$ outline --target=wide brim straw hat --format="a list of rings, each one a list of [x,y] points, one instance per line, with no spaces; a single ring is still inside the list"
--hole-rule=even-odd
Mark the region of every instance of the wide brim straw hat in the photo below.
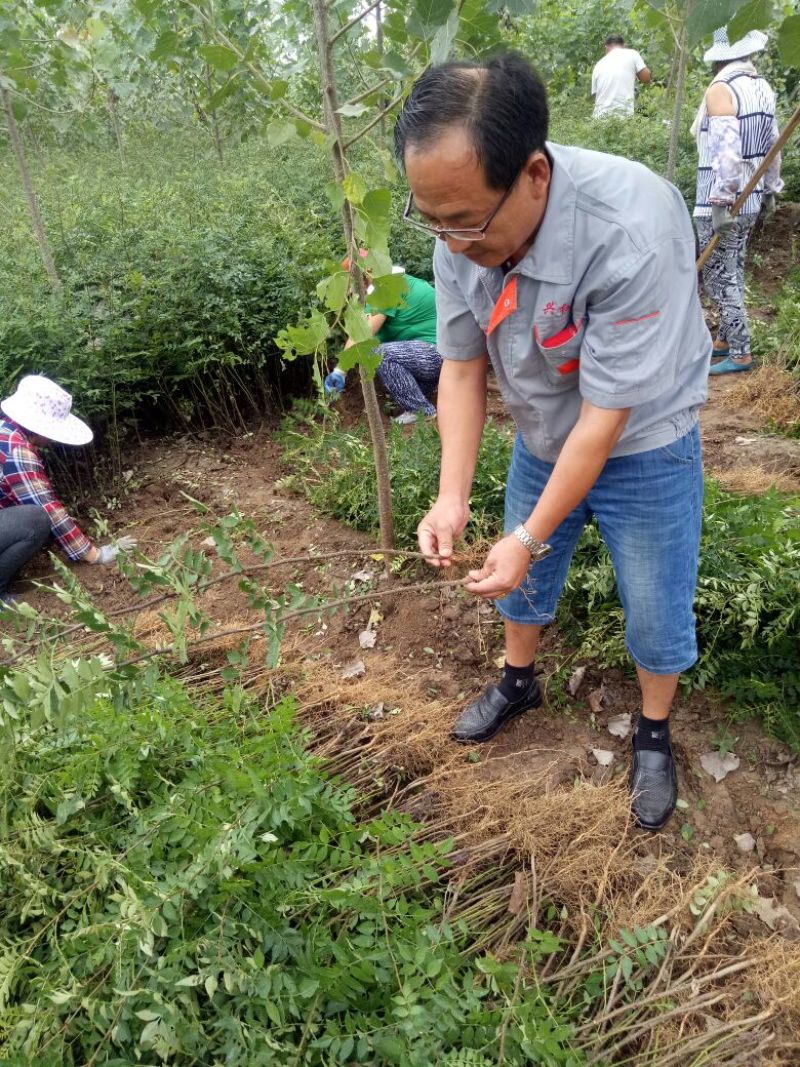
[[[715,62],[727,62],[744,58],[764,49],[768,40],[767,35],[760,31],[756,30],[751,31],[743,37],[733,43],[729,42],[727,28],[721,28],[714,32],[713,46],[704,54],[704,61],[708,63]]]
[[[14,394],[0,402],[0,410],[21,427],[30,432],[59,443],[78,446],[89,443],[93,437],[93,432],[87,424],[71,413],[72,396],[52,380],[40,375],[28,375],[21,379]]]

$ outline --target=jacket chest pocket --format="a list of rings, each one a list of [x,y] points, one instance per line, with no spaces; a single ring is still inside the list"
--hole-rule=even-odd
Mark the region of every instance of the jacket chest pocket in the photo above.
[[[544,337],[537,323],[534,327],[533,334],[535,346],[543,361],[546,377],[551,384],[559,387],[559,391],[574,388],[577,384],[579,376],[580,354],[585,331],[585,320],[581,318],[577,323],[570,323],[555,334]]]

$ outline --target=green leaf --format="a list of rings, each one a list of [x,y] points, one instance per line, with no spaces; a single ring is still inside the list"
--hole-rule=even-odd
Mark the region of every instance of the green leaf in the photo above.
[[[279,331],[276,340],[276,345],[284,352],[285,358],[292,359],[299,355],[308,355],[317,351],[329,335],[329,326],[323,315],[315,308],[306,321],[297,326],[289,326],[284,330]]]
[[[792,15],[784,20],[779,29],[777,41],[778,51],[783,62],[792,67],[800,67],[800,15]]]
[[[408,284],[406,276],[398,273],[389,275],[379,278],[375,278],[373,288],[367,298],[370,309],[377,312],[394,309],[401,304],[408,291]]]
[[[321,280],[317,286],[317,295],[329,310],[338,313],[346,302],[349,284],[349,272],[338,272]]]
[[[337,113],[338,113],[346,117],[357,117],[363,114],[369,110],[368,106],[363,103],[356,103],[354,104],[345,104],[337,109]]]
[[[737,12],[733,19],[729,22],[728,27],[729,40],[734,41],[739,40],[752,30],[757,29],[766,29],[773,21],[775,17],[775,5],[774,0],[748,0]]]
[[[407,24],[408,31],[412,36],[428,40],[434,36],[438,28],[446,23],[453,9],[453,0],[416,0],[414,11],[408,19]]]
[[[686,28],[690,45],[694,46],[717,29],[727,25],[732,19],[737,10],[743,6],[744,0],[696,0],[690,11],[686,24]]]
[[[228,72],[232,70],[237,66],[239,59],[234,51],[222,45],[213,44],[211,45],[202,46],[199,50],[200,55],[207,61],[210,66],[219,71]]]
[[[368,192],[368,188],[366,182],[362,176],[354,172],[350,172],[344,179],[342,183],[343,192],[348,201],[355,205],[360,205],[363,201]]]
[[[457,7],[450,14],[447,20],[436,32],[431,43],[430,56],[431,63],[438,64],[445,62],[449,57],[458,32],[460,17]]]
[[[376,343],[364,308],[355,296],[351,296],[344,313],[344,328],[348,338],[357,344],[364,341]]]
[[[152,58],[156,60],[165,58],[169,56],[174,55],[177,50],[179,39],[177,32],[173,30],[166,30],[159,35],[152,53]]]
[[[399,1038],[389,1035],[375,1037],[374,1044],[375,1051],[390,1061],[394,1063],[400,1062],[405,1053],[405,1045]]]
[[[338,362],[346,372],[356,366],[364,367],[368,378],[372,378],[383,357],[374,336],[342,350],[338,356]]]

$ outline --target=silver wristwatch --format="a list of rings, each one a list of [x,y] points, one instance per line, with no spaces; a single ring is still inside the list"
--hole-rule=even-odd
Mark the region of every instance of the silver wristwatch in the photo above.
[[[543,559],[551,553],[552,549],[551,545],[539,541],[530,534],[523,524],[520,524],[513,529],[512,533],[523,545],[530,552],[532,562],[537,562]]]

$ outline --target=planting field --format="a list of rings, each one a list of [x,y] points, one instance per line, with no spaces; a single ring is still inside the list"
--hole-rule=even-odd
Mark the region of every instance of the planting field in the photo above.
[[[480,692],[502,652],[502,633],[489,608],[408,560],[389,577],[370,537],[326,517],[295,492],[297,422],[288,428],[201,440],[185,436],[126,455],[129,475],[118,517],[151,559],[164,561],[172,540],[186,537],[183,549],[215,556],[208,519],[236,511],[250,519],[285,567],[271,572],[266,586],[278,598],[290,582],[295,604],[306,594],[351,602],[331,612],[315,610],[288,624],[278,664],[265,666],[266,636],[260,635],[243,654],[236,652],[243,631],[264,619],[232,575],[197,597],[209,630],[188,624],[187,636],[199,642],[172,671],[195,692],[220,693],[231,664],[258,721],[274,732],[281,699],[292,703],[309,752],[355,790],[357,812],[395,811],[418,821],[408,832],[412,868],[423,842],[452,842],[448,857],[428,856],[428,865],[444,865],[423,896],[453,922],[467,959],[497,958],[513,969],[505,983],[486,986],[508,999],[513,1028],[526,1029],[514,1006],[514,982],[521,1006],[546,1005],[522,1061],[537,1049],[545,1063],[613,1062],[614,1048],[640,1049],[632,1062],[648,1062],[650,1054],[681,1064],[685,1041],[702,1047],[708,1030],[718,1034],[721,1063],[768,1048],[795,1048],[800,924],[800,747],[769,738],[758,720],[731,717],[717,691],[685,692],[675,710],[674,736],[679,767],[680,811],[663,834],[647,835],[631,826],[625,776],[638,692],[629,673],[582,654],[558,626],[549,634],[541,664],[546,707],[522,717],[489,744],[469,749],[450,741],[449,726],[465,700]],[[172,645],[170,601],[138,609],[126,580],[78,567],[75,575],[107,617],[120,611],[143,656]],[[743,431],[764,442],[758,417],[731,406],[728,383],[716,384],[704,417],[711,475],[724,478],[727,454]],[[187,1005],[164,991],[145,1009],[136,1001],[143,1043],[182,1063]],[[413,1041],[394,1015],[376,1025],[399,1039],[412,1063],[454,1047],[493,1047],[491,1015],[476,1045],[455,1046],[446,1026],[425,1044],[415,1029]],[[222,981],[216,969],[184,945],[182,970],[171,972],[173,986],[201,984],[189,1016],[206,1021],[220,994],[203,1007],[203,990]],[[274,991],[275,1013],[292,1030],[289,986]],[[752,455],[762,489],[773,479],[772,452]],[[260,565],[242,535],[230,529],[244,568]],[[225,996],[227,1011],[237,1013],[254,991],[243,986]],[[424,453],[423,430],[394,431],[393,448],[408,440]],[[652,997],[667,1017],[657,1023],[635,1002]],[[30,604],[52,611],[52,593],[30,591]],[[88,656],[108,646],[97,635],[78,646]],[[224,548],[210,575],[229,573],[230,557]],[[380,1042],[358,1062],[383,1062]],[[300,767],[296,753],[283,773],[294,779]],[[797,458],[780,473],[797,478]],[[136,1014],[125,1010],[132,1041]],[[270,785],[266,808],[280,801]],[[355,410],[344,418],[357,431]],[[494,434],[506,433],[500,417]]]
[[[0,383],[7,398],[24,374],[46,374],[65,388],[96,436],[89,447],[41,446],[52,482],[89,537],[110,552],[119,536],[136,538],[136,550],[100,567],[40,552],[13,582],[16,604],[0,604],[0,1062],[17,1067],[433,1067],[796,1067],[800,1062],[800,120],[800,18],[792,5],[641,0],[164,0],[0,0]],[[450,728],[505,664],[504,633],[494,606],[464,589],[500,533],[514,429],[493,373],[469,522],[449,571],[432,571],[419,555],[415,528],[436,497],[442,448],[436,420],[396,424],[397,408],[376,378],[375,314],[396,313],[403,285],[392,265],[432,282],[433,235],[422,232],[393,150],[393,123],[414,82],[434,63],[512,48],[537,64],[550,96],[549,140],[633,159],[673,182],[691,209],[699,159],[692,122],[712,76],[706,52],[725,17],[730,41],[756,41],[756,66],[775,92],[775,122],[785,133],[778,211],[760,213],[749,240],[745,291],[755,369],[712,378],[701,422],[706,479],[696,608],[699,660],[682,678],[670,721],[678,778],[678,809],[660,833],[638,830],[630,811],[631,746],[642,698],[623,639],[623,615],[609,554],[594,523],[583,532],[556,617],[535,659],[544,700],[482,745],[457,745]],[[624,35],[648,63],[631,116],[594,117],[587,93],[607,35]],[[532,152],[496,206],[488,247],[514,209]],[[340,397],[324,388],[338,360],[350,376]],[[656,198],[665,190],[640,168],[625,168]],[[702,310],[715,337],[718,311],[705,293]]]

